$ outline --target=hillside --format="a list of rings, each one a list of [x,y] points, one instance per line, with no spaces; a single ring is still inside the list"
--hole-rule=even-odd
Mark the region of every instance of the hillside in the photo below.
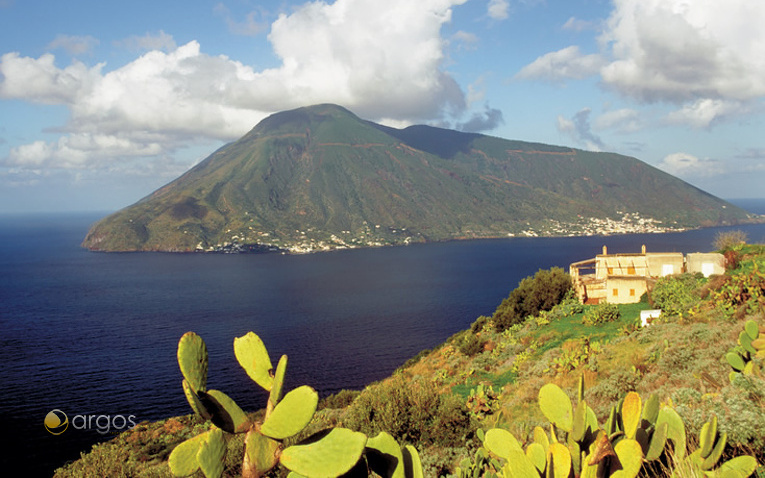
[[[755,217],[635,158],[504,139],[423,126],[395,129],[365,121],[336,105],[321,105],[278,113],[266,118],[240,140],[222,147],[185,174],[136,203],[95,223],[82,244],[85,248],[107,251],[211,251],[286,250],[297,252],[457,239],[522,235],[562,235],[661,231],[744,222]]]
[[[630,391],[648,404],[650,394],[656,395],[656,406],[674,410],[684,425],[683,451],[699,448],[699,435],[713,415],[718,419],[721,446],[712,466],[716,467],[735,456],[750,455],[760,466],[755,476],[763,476],[765,453],[765,377],[761,369],[764,357],[751,355],[742,373],[735,373],[730,353],[741,354],[744,335],[758,334],[765,341],[765,273],[765,245],[738,245],[728,253],[729,269],[725,275],[706,279],[687,274],[660,279],[645,303],[618,306],[620,315],[597,325],[588,321],[598,306],[578,306],[567,298],[552,309],[519,320],[505,328],[499,328],[493,317],[479,317],[470,329],[454,335],[443,344],[410,360],[386,379],[358,391],[343,391],[322,401],[309,426],[299,435],[286,441],[289,446],[326,427],[347,427],[372,436],[384,429],[401,443],[413,444],[419,451],[426,476],[496,476],[496,461],[480,459],[483,431],[498,428],[511,431],[524,446],[538,441],[538,430],[552,429],[538,402],[541,388],[554,383],[576,402],[578,378],[583,377],[582,395],[598,423],[607,428],[610,411]],[[211,422],[190,416],[170,418],[156,423],[144,423],[85,454],[82,459],[56,472],[58,478],[88,476],[172,476],[167,462],[169,454],[180,443],[211,428]],[[706,476],[699,471],[682,470],[671,452],[649,464],[644,462],[641,476]],[[228,439],[224,476],[239,476],[242,467],[243,432]],[[674,310],[644,328],[635,324],[640,310],[657,306]],[[467,475],[456,474],[458,465],[473,470]],[[746,476],[750,474],[723,474],[718,470],[709,476]],[[654,434],[657,427],[645,427],[646,415],[640,428]],[[610,435],[615,441],[626,433],[620,430]],[[262,420],[263,410],[252,414],[254,420]],[[286,476],[284,468],[267,476]],[[674,451],[679,453],[680,447],[675,441]]]

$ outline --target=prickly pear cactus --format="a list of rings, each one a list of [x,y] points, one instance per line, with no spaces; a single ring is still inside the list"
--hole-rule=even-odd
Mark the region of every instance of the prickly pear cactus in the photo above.
[[[737,345],[729,350],[725,355],[725,359],[732,369],[729,375],[731,382],[740,374],[755,376],[762,376],[761,367],[762,359],[765,359],[765,333],[761,332],[759,324],[755,320],[750,320],[745,323],[744,329],[740,332]]]
[[[362,454],[366,451],[367,438],[365,434],[338,428],[331,430],[321,439],[285,448],[283,441],[302,432],[311,421],[317,409],[318,394],[312,387],[302,386],[284,394],[283,389],[288,359],[283,354],[274,372],[267,350],[261,339],[252,332],[234,339],[234,352],[237,360],[252,380],[270,393],[263,423],[253,421],[229,396],[219,390],[207,390],[208,353],[205,343],[196,333],[188,332],[182,336],[178,346],[178,363],[184,378],[182,386],[188,402],[197,415],[213,423],[212,429],[180,444],[171,452],[168,462],[174,476],[187,476],[201,470],[207,478],[221,477],[227,447],[224,433],[233,434],[245,433],[242,478],[260,478],[280,463],[292,472],[288,475],[294,478],[336,477],[352,469],[356,472],[366,468],[366,461],[361,461]],[[391,436],[381,434],[370,446],[369,451],[396,457],[393,469],[372,469],[383,478],[422,478],[422,467],[416,450],[409,445],[402,450]]]
[[[294,436],[305,428],[312,418],[316,410],[318,402],[318,394],[314,389],[308,386],[301,386],[285,395],[284,399],[277,404],[270,416],[266,418],[260,429],[261,433],[276,440],[282,440]]]
[[[315,442],[307,444],[292,446],[284,450],[280,457],[280,463],[290,470],[309,478],[314,478],[339,476],[349,471],[354,466],[361,456],[366,445],[367,438],[364,434],[341,428],[334,428],[327,435]]]
[[[541,410],[547,419],[556,426],[567,432],[572,430],[573,426],[573,416],[572,405],[568,395],[555,384],[546,384],[539,390],[539,405]]]

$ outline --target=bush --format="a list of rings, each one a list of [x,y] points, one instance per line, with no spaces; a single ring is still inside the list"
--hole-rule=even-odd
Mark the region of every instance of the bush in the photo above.
[[[717,233],[714,240],[713,245],[717,250],[722,251],[733,249],[742,245],[746,244],[748,238],[746,232],[739,230],[732,230],[730,231],[722,231]]]
[[[560,268],[554,267],[548,270],[540,270],[532,277],[526,277],[519,284],[501,304],[496,310],[493,316],[493,320],[498,330],[502,331],[513,325],[521,323],[529,316],[536,316],[541,311],[549,311],[563,300],[572,288],[571,277]]]
[[[620,316],[620,312],[617,305],[604,302],[596,306],[589,309],[584,316],[582,322],[587,325],[598,325],[617,320]]]
[[[399,441],[411,443],[420,449],[427,445],[450,446],[462,446],[467,438],[471,437],[475,430],[475,425],[462,399],[455,395],[442,393],[435,384],[429,381],[411,382],[399,376],[371,386],[364,390],[349,408],[342,425],[374,437],[381,431],[386,431]]]
[[[678,276],[668,276],[658,279],[650,293],[650,300],[654,307],[661,309],[663,315],[672,316],[680,316],[687,312],[701,301],[700,288],[707,280],[699,275],[685,273]]]
[[[341,409],[350,405],[353,401],[361,392],[347,389],[343,389],[335,394],[328,396],[320,401],[318,405],[318,410],[327,409]]]
[[[474,334],[467,330],[464,334],[459,337],[456,344],[460,351],[460,352],[469,357],[471,357],[483,351],[483,342]]]

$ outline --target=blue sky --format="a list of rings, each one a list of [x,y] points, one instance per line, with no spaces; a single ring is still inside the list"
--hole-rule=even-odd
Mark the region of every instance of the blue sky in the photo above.
[[[223,144],[236,139],[273,112],[330,101],[344,106],[363,118],[398,127],[422,123],[503,137],[626,154],[636,157],[723,198],[765,198],[765,2],[746,0],[391,0],[342,0],[315,2],[229,0],[205,2],[135,0],[131,2],[0,0],[0,212],[114,210],[127,206],[181,174]]]

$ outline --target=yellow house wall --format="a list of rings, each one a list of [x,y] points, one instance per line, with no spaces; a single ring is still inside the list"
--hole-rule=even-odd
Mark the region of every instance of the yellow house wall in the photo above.
[[[606,280],[606,295],[605,300],[610,303],[617,304],[626,304],[639,302],[641,296],[647,291],[646,280],[642,278],[611,277]]]
[[[684,259],[682,253],[650,253],[646,255],[648,267],[648,276],[653,277],[662,277],[666,275],[679,274],[684,273]],[[669,267],[666,266],[671,266],[671,272],[669,272]]]
[[[596,277],[599,279],[605,279],[606,277],[615,275],[620,276],[634,275],[639,276],[645,276],[647,268],[645,255],[639,254],[619,254],[617,255],[600,255],[596,257]]]
[[[725,270],[724,264],[725,260],[723,255],[718,253],[689,253],[687,256],[687,271],[691,273],[702,273],[706,276],[713,275],[719,275],[724,274]]]

